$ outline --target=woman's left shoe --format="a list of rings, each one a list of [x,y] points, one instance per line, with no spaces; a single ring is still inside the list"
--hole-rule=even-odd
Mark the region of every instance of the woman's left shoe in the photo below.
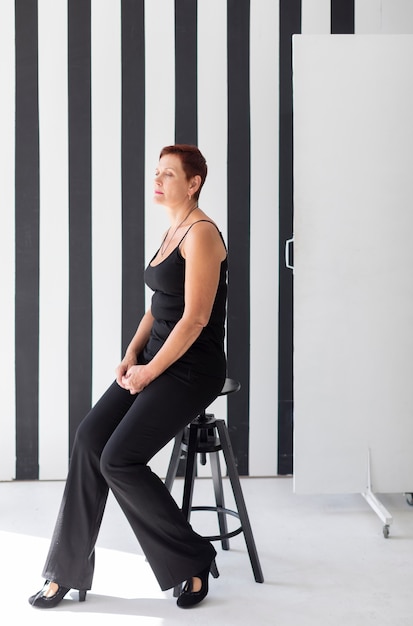
[[[63,599],[70,590],[71,589],[59,585],[57,591],[53,595],[49,596],[45,595],[47,588],[51,581],[46,580],[44,587],[40,591],[29,598],[29,603],[34,607],[43,609],[56,607]],[[79,590],[79,602],[85,601],[86,597],[86,590]]]
[[[204,600],[208,593],[208,583],[209,573],[211,573],[214,578],[218,578],[219,573],[214,559],[210,565],[200,573],[194,577],[201,579],[201,588],[197,591],[193,591],[193,578],[187,581],[183,590],[176,601],[179,608],[189,608],[198,604],[203,600]]]

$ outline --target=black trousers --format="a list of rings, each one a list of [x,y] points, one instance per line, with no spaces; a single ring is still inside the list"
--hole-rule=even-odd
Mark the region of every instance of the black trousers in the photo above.
[[[178,368],[170,368],[137,395],[132,395],[114,382],[81,423],[76,434],[65,488],[49,551],[43,572],[44,578],[58,582],[62,586],[77,589],[90,589],[93,580],[95,545],[110,488],[128,520],[163,591],[172,588],[207,567],[217,553],[211,543],[194,532],[161,479],[155,475],[147,464],[154,455],[219,395],[224,379],[199,375],[186,371],[181,373]]]

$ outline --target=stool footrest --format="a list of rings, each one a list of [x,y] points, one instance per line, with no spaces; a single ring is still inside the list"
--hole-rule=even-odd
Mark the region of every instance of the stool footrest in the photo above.
[[[191,511],[207,511],[219,513],[223,513],[234,517],[240,519],[238,512],[224,507],[212,506],[195,506],[191,507]],[[241,525],[240,527],[232,531],[220,534],[219,535],[203,536],[210,541],[217,541],[234,537],[244,531]]]

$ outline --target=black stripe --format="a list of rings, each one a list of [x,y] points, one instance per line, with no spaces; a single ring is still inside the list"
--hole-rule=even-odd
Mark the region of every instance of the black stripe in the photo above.
[[[75,431],[80,421],[90,408],[91,402],[92,372],[92,272],[91,246],[91,17],[90,0],[68,0],[68,103],[69,125],[69,441],[71,450]]]
[[[175,0],[175,142],[197,145],[198,141],[197,100],[197,0]],[[177,472],[177,476],[185,476],[185,460],[181,458]]]
[[[197,145],[198,140],[197,123],[197,0],[175,0],[175,142]]]
[[[38,27],[37,0],[15,0],[16,98],[15,131],[15,335],[16,426],[16,479],[38,479],[38,394],[39,322],[39,138],[38,83]]]
[[[144,21],[144,0],[122,0],[122,158],[122,353],[124,352],[131,339],[144,312],[145,306],[145,293],[143,277],[145,250],[144,232],[145,172],[145,44]]]
[[[331,34],[354,34],[355,24],[355,4],[354,0],[331,0]]]
[[[284,248],[286,240],[292,236],[293,222],[293,104],[292,81],[292,35],[300,33],[301,27],[301,0],[280,0],[280,45],[279,58],[280,80],[279,137],[279,311],[278,400],[278,473],[282,475],[291,474],[293,470],[293,279],[291,270],[286,268],[284,258]]]
[[[237,460],[238,470],[241,475],[248,475],[249,433],[250,333],[250,96],[249,58],[250,54],[250,0],[228,0],[227,6],[228,72],[228,238],[229,260],[228,317],[228,330],[227,343],[229,376],[239,380],[241,384],[241,390],[228,398],[228,425]]]

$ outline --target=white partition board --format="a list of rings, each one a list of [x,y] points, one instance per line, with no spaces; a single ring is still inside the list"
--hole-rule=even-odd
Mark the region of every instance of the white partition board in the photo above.
[[[294,92],[294,490],[298,493],[363,493],[368,485],[367,462],[369,450],[371,457],[371,488],[378,493],[400,493],[413,491],[413,74],[411,68],[413,53],[413,36],[373,35],[311,36],[297,35],[293,42]]]

